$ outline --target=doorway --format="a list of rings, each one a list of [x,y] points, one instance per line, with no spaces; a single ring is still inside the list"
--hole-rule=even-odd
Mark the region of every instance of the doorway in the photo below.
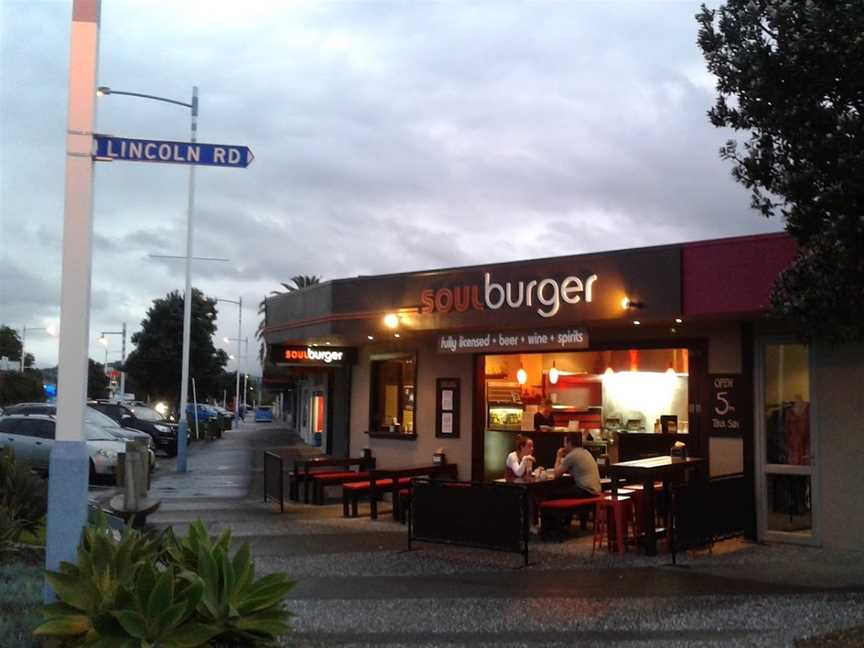
[[[819,544],[817,501],[818,483],[815,459],[818,438],[813,423],[811,395],[811,351],[810,346],[792,338],[762,339],[757,345],[756,408],[755,414],[757,438],[756,449],[757,513],[759,536],[761,540],[808,544]]]

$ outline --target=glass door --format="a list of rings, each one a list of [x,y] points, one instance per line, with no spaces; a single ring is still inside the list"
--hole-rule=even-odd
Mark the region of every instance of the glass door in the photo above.
[[[759,374],[757,378],[757,473],[759,533],[760,539],[811,544],[818,544],[818,516],[815,508],[817,484],[815,465],[816,434],[812,424],[811,401],[811,353],[808,345],[794,340],[763,340],[760,345]]]

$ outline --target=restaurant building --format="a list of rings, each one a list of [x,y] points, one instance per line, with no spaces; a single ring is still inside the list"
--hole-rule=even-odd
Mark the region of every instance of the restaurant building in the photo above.
[[[270,348],[264,379],[270,390],[290,390],[295,397],[298,429],[312,443],[316,430],[326,453],[357,456],[368,447],[382,467],[428,464],[437,451],[457,465],[461,479],[486,480],[502,477],[505,458],[520,431],[534,438],[539,465],[551,466],[563,432],[579,430],[597,461],[610,463],[667,453],[674,442],[683,441],[690,456],[704,458],[709,487],[705,505],[718,535],[742,533],[761,539],[853,548],[864,533],[864,513],[858,475],[864,462],[863,424],[864,346],[810,345],[787,323],[767,318],[768,295],[776,277],[794,258],[794,242],[780,233],[516,262],[334,280],[267,300],[265,337]],[[534,431],[534,414],[550,405],[554,427]]]

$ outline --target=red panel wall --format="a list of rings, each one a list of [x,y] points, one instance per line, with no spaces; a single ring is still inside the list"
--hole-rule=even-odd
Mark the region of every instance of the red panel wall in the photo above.
[[[767,308],[770,291],[778,274],[790,264],[795,254],[795,242],[784,233],[780,233],[685,244],[682,249],[683,315],[688,316],[758,312]]]

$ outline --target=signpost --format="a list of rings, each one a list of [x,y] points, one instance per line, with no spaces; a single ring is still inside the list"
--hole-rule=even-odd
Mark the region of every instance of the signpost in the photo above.
[[[191,315],[191,287],[190,264],[192,256],[192,219],[194,208],[194,172],[196,166],[211,166],[229,168],[247,168],[254,158],[250,149],[245,146],[200,143],[196,141],[197,125],[197,86],[193,89],[192,114],[192,125],[190,141],[185,142],[123,138],[99,134],[93,134],[94,150],[92,158],[97,161],[123,161],[185,164],[190,166],[187,231],[186,278],[184,298],[183,347],[178,434],[177,473],[185,473],[187,469],[187,445],[185,441],[188,434],[186,415],[188,391]]]
[[[94,158],[98,161],[115,161],[113,160],[182,164],[236,168],[247,168],[255,158],[248,146],[136,139],[94,134],[95,148]]]

